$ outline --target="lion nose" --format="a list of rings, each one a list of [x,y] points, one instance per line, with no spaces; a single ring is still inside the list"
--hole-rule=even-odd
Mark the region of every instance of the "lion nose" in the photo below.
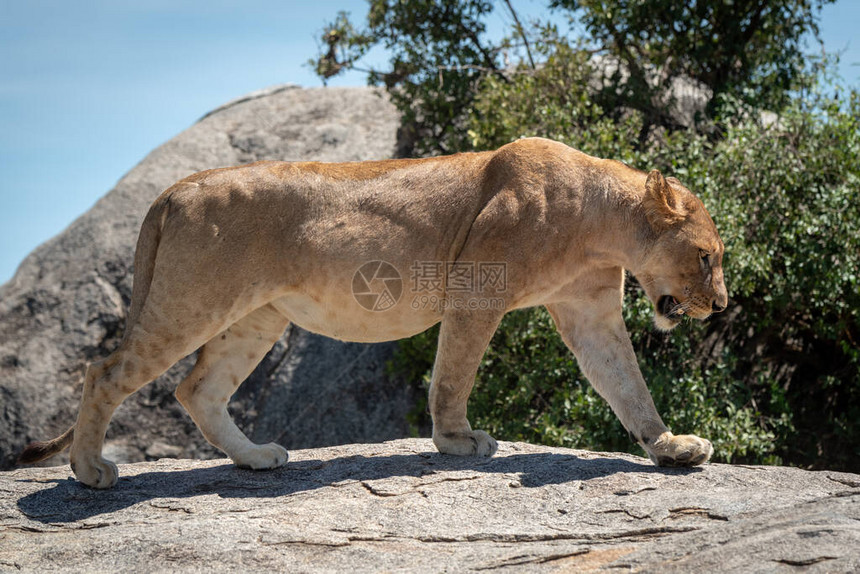
[[[724,311],[726,307],[726,306],[714,301],[712,304],[712,310],[714,313],[718,313]]]

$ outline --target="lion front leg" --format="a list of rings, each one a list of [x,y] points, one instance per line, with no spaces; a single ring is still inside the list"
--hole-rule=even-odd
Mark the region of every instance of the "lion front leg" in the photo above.
[[[429,406],[433,424],[433,441],[441,453],[465,456],[491,456],[497,451],[497,443],[489,434],[480,430],[473,430],[467,419],[467,401],[474,383],[481,359],[501,319],[501,314],[497,312],[480,312],[448,311],[442,320],[429,397]]]
[[[674,435],[667,430],[648,446],[643,445],[652,461],[659,466],[695,466],[708,461],[713,453],[713,448],[709,440],[693,435]]]
[[[705,463],[714,454],[710,441],[691,435],[673,435],[665,425],[659,415],[639,369],[634,351],[622,319],[620,293],[605,289],[600,296],[582,302],[546,305],[564,341],[574,354],[582,370],[594,388],[608,403],[630,434],[643,448],[654,463],[661,466],[691,466]]]

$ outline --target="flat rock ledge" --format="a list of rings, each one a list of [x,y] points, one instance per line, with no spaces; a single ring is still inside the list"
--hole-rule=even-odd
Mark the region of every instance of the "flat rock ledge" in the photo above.
[[[662,469],[637,456],[543,447],[520,443],[502,443],[493,459],[459,458],[437,454],[429,439],[406,440],[293,451],[285,468],[260,472],[238,469],[227,460],[164,460],[120,466],[121,480],[112,491],[94,491],[74,481],[67,466],[0,472],[0,571],[115,571],[464,572],[492,570],[514,572],[640,571],[645,572],[860,572],[860,475],[824,471],[812,472],[792,468],[711,464],[695,469]]]

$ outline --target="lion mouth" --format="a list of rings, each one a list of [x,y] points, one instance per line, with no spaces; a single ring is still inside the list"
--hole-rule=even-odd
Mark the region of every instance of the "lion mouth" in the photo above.
[[[676,322],[679,322],[685,313],[684,309],[680,302],[673,296],[669,295],[664,295],[659,300],[657,304],[657,309],[662,316]]]

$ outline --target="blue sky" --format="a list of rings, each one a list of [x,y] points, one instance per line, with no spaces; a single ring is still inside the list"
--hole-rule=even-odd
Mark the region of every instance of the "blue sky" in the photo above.
[[[367,12],[364,0],[265,1],[109,0],[74,1],[0,0],[0,284],[10,278],[18,264],[33,248],[58,233],[87,209],[152,149],[188,127],[208,111],[229,100],[264,87],[286,82],[319,87],[320,82],[304,63],[316,53],[319,31],[340,10],[350,11],[359,22]],[[854,40],[860,20],[860,0],[841,0],[824,9],[821,28],[827,51],[845,51],[840,73],[854,85],[860,84],[860,39]],[[514,4],[523,16],[538,15],[546,1],[516,0]],[[357,73],[334,79],[329,85],[364,85],[364,76]],[[491,23],[491,30],[499,31],[510,18],[498,13]]]

